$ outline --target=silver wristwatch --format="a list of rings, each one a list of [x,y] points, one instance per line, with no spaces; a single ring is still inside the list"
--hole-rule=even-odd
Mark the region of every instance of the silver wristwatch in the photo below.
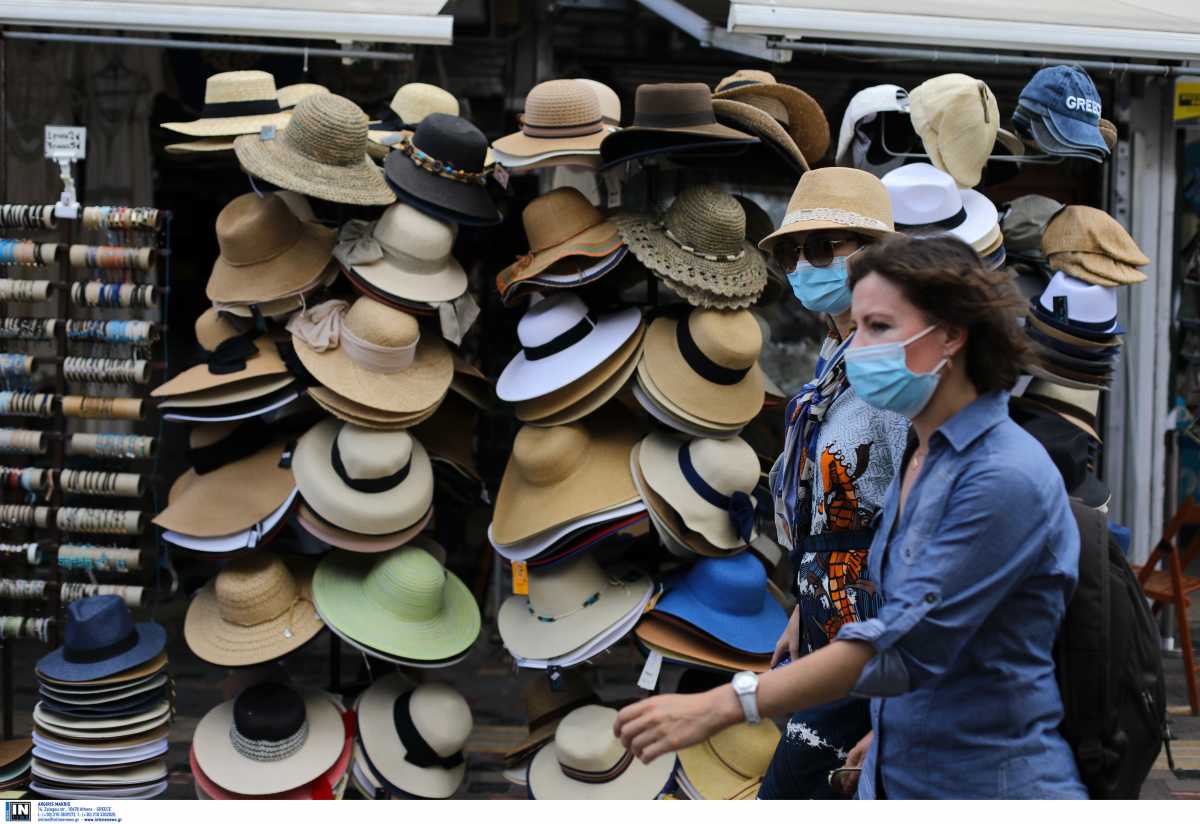
[[[754,672],[742,671],[733,676],[731,684],[740,703],[747,723],[754,726],[759,723],[761,719],[758,709],[757,695],[758,677]]]

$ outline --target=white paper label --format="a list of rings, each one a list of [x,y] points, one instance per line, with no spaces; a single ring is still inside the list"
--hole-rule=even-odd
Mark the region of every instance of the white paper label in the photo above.
[[[499,164],[495,164],[493,168],[493,177],[504,190],[507,190],[509,186],[510,174],[509,170],[505,167]]]
[[[45,138],[45,158],[53,160],[81,160],[86,158],[86,127],[68,126],[53,126],[47,125],[44,132]]]
[[[661,654],[657,651],[650,651],[637,683],[638,687],[648,691],[655,690],[659,677],[663,659]]]

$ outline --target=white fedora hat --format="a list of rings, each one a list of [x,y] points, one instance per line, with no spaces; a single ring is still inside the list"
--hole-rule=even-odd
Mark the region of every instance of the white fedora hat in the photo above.
[[[926,163],[907,164],[888,173],[881,179],[890,194],[896,231],[920,237],[949,233],[972,246],[978,251],[985,249],[998,237],[998,210],[988,198],[975,190],[959,189],[952,176]]]
[[[638,330],[641,320],[641,311],[634,307],[604,316],[593,315],[582,299],[573,293],[565,292],[545,299],[533,305],[518,323],[517,332],[522,348],[501,373],[496,388],[497,396],[503,401],[518,402],[548,394],[582,377],[599,366],[613,354]]]
[[[1095,327],[1100,331],[1106,331],[1115,327],[1117,323],[1118,305],[1117,288],[1098,285],[1074,277],[1059,271],[1052,278],[1038,299],[1040,305],[1047,313],[1054,314],[1057,298],[1065,299],[1068,319],[1072,322]]]

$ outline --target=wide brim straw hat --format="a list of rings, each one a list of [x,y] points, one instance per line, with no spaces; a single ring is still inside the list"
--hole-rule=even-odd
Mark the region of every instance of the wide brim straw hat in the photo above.
[[[639,436],[635,422],[614,410],[612,415],[592,415],[588,420],[557,427],[524,426],[518,433],[496,497],[491,529],[493,540],[501,544],[512,544],[580,518],[633,502],[638,498],[628,467],[628,454]]]
[[[294,376],[286,373],[279,375],[268,375],[224,387],[171,396],[159,402],[158,407],[162,409],[175,409],[182,410],[211,408],[229,406],[263,398],[284,389],[295,382]]]
[[[258,133],[264,126],[282,128],[289,121],[290,113],[280,110],[274,79],[269,73],[255,70],[226,72],[209,77],[206,84],[205,105],[209,107],[248,105],[252,107],[256,104],[269,108],[274,107],[277,111],[229,116],[203,116],[193,121],[162,123],[161,127],[178,133],[196,137],[225,137]]]
[[[690,784],[706,799],[723,799],[735,794],[749,779],[761,780],[766,773],[781,738],[780,730],[769,718],[758,724],[741,723],[722,730],[703,742],[678,751],[680,765]]]
[[[841,167],[829,167],[811,171],[802,176],[790,199],[782,225],[758,244],[759,248],[769,252],[776,242],[785,235],[820,230],[847,230],[873,238],[880,238],[894,233],[894,228],[890,195],[878,177],[863,170]]]
[[[188,468],[170,488],[167,507],[154,518],[153,523],[165,529],[195,537],[215,537],[249,529],[262,521],[284,504],[295,488],[291,469],[279,466],[287,447],[286,441],[282,438],[264,443],[256,452],[202,474]],[[192,430],[192,444],[205,447],[234,436],[239,427],[250,425],[235,422],[206,425]]]
[[[727,343],[736,343],[726,335],[745,338],[747,352],[761,348],[761,332],[750,313],[723,313],[713,310],[696,310],[682,318],[663,317],[653,320],[647,332],[643,347],[642,365],[656,389],[678,410],[717,426],[740,426],[750,421],[761,411],[764,401],[764,378],[756,356],[741,378],[733,383],[719,384],[707,379],[692,368],[680,348],[677,325],[681,323],[695,323],[712,333],[714,342],[725,339]],[[758,337],[758,344],[749,339],[751,328]],[[748,325],[737,317],[742,314],[749,319]],[[698,312],[704,312],[703,318],[698,320]],[[691,338],[697,337],[693,328]]]
[[[679,515],[662,497],[658,495],[646,480],[640,466],[642,441],[631,450],[630,464],[636,487],[640,496],[646,505],[653,527],[670,552],[687,558],[689,553],[706,557],[727,557],[731,551],[715,546],[699,533],[689,530]]]
[[[389,655],[414,661],[449,661],[467,652],[478,637],[481,627],[480,609],[469,588],[427,552],[410,546],[379,555],[372,555],[335,551],[322,558],[314,578],[314,594],[318,608],[328,625],[361,644]],[[414,614],[402,615],[387,606],[397,604],[397,591],[409,592],[430,600],[420,606],[437,606],[428,616]]]
[[[35,706],[33,717],[35,724],[63,737],[95,741],[111,740],[142,733],[159,726],[170,718],[172,711],[171,703],[164,699],[153,706],[136,714],[114,718],[83,719],[62,715],[46,710],[40,702]]]
[[[443,261],[432,264],[424,271],[417,271],[411,267],[406,267],[394,258],[386,256],[377,262],[364,264],[356,264],[351,267],[356,274],[369,284],[382,292],[408,301],[435,303],[452,301],[464,294],[469,286],[467,276],[461,264],[453,256],[447,256]]]
[[[1026,323],[1038,332],[1055,340],[1075,347],[1090,350],[1109,349],[1118,347],[1123,344],[1123,337],[1118,334],[1106,335],[1104,340],[1091,339],[1072,334],[1056,327],[1047,322],[1031,309],[1027,311],[1025,317]]]
[[[713,104],[714,113],[719,121],[727,121],[735,126],[754,133],[800,175],[810,169],[808,161],[793,139],[778,121],[762,110],[754,106],[734,100],[714,99]]]
[[[252,340],[256,352],[246,358],[244,368],[214,373],[206,362],[185,370],[153,390],[150,397],[158,398],[174,398],[236,385],[240,387],[263,378],[288,375],[287,367],[280,358],[276,344],[266,335],[259,335]],[[212,352],[224,342],[241,334],[230,322],[213,309],[207,309],[197,320],[195,326],[197,341],[202,349]]]
[[[337,527],[324,520],[301,502],[297,510],[296,518],[299,525],[312,536],[336,548],[359,553],[374,554],[391,550],[408,544],[422,532],[432,520],[433,510],[432,505],[423,518],[409,528],[388,535],[372,536],[354,532]]]
[[[296,107],[288,124],[266,140],[262,134],[241,136],[235,142],[234,149],[241,166],[252,175],[281,188],[333,202],[355,205],[390,205],[396,199],[381,170],[367,155],[367,117],[354,103],[335,95],[319,94],[304,99]]]
[[[192,154],[206,154],[233,150],[235,136],[228,137],[205,138],[197,140],[170,144],[165,146],[165,151],[169,154],[183,155]]]
[[[321,84],[309,83],[297,83],[280,88],[277,95],[280,107],[285,110],[292,109],[305,98],[318,94],[331,94],[330,90]]]
[[[788,112],[788,123],[786,129],[804,156],[814,162],[820,160],[828,149],[831,137],[829,123],[821,107],[813,97],[798,87],[776,82],[771,73],[755,70],[740,70],[719,82],[713,95],[714,100],[733,100],[753,105],[754,99],[764,97],[773,98],[783,103]]]
[[[217,785],[228,791],[245,795],[265,795],[289,791],[307,784],[328,771],[339,760],[345,745],[345,727],[341,713],[330,698],[317,691],[305,690],[300,692],[304,701],[308,732],[304,742],[293,755],[273,761],[257,761],[243,756],[234,749],[230,734],[234,724],[234,700],[226,701],[205,714],[197,724],[193,737],[193,748],[197,762],[205,774]]]
[[[531,243],[540,243],[542,247],[521,256],[518,261],[502,270],[495,279],[502,293],[516,283],[544,273],[558,262],[571,258],[604,258],[618,249],[623,242],[616,224],[606,219],[575,189],[561,187],[537,198],[527,206],[523,215],[527,239]],[[571,230],[583,226],[578,232]]]
[[[1037,363],[1026,363],[1023,367],[1023,371],[1035,377],[1054,382],[1073,389],[1107,391],[1111,388],[1112,377],[1098,378],[1080,373],[1069,373],[1068,370],[1056,369],[1052,371]]]
[[[419,766],[408,759],[408,750],[396,729],[397,699],[406,693],[412,693],[408,701],[408,720],[417,735],[436,755],[447,757],[459,751],[472,731],[473,721],[469,707],[464,699],[447,684],[426,684],[415,689],[402,673],[393,673],[375,682],[363,692],[356,705],[360,745],[378,776],[406,793],[425,799],[447,799],[456,792],[465,778],[467,767],[465,760],[453,767]],[[457,749],[450,749],[451,742],[458,745]]]
[[[341,420],[371,429],[392,430],[406,429],[423,422],[433,416],[441,406],[441,399],[427,409],[412,413],[387,413],[364,405],[343,397],[323,386],[311,386],[306,391],[307,396],[321,408]]]
[[[422,519],[433,503],[433,472],[425,448],[416,439],[405,435],[367,430],[332,419],[326,419],[315,426],[300,438],[294,451],[292,469],[300,494],[310,509],[335,526],[366,535],[387,535],[407,529]],[[380,477],[401,470],[398,466],[371,466],[372,459],[402,460],[408,471],[401,481],[382,491],[370,492],[352,488],[340,475],[333,461],[335,443],[339,450],[340,462],[355,480]],[[408,445],[396,445],[400,438],[408,439]]]
[[[1094,284],[1112,287],[1142,283],[1147,280],[1147,275],[1139,269],[1103,254],[1083,252],[1058,252],[1048,256],[1047,261],[1050,267]]]
[[[600,408],[620,391],[636,370],[645,329],[644,325],[640,325],[637,329],[616,352],[589,373],[556,391],[516,404],[516,415],[519,420],[544,425],[554,425],[571,422],[560,418],[565,413],[569,413],[571,420],[576,420]]]
[[[198,591],[188,606],[183,631],[188,647],[201,659],[216,666],[236,667],[256,665],[272,661],[298,649],[314,638],[324,627],[312,603],[311,580],[315,564],[309,560],[289,557],[286,566],[279,556],[260,552],[234,562]],[[276,603],[283,611],[264,620],[249,623],[254,618],[264,617],[255,611],[269,603]],[[227,601],[231,617],[242,617],[247,623],[238,623],[227,618],[222,609],[222,600]]]
[[[194,747],[189,749],[189,764],[195,784],[198,800],[259,801],[265,800],[292,801],[330,800],[319,793],[318,788],[329,788],[335,800],[340,800],[351,765],[354,748],[354,739],[349,737],[344,740],[342,753],[332,767],[312,782],[283,792],[266,795],[250,795],[231,792],[217,785],[201,768],[195,757]]]
[[[639,363],[635,375],[635,382],[630,386],[636,403],[655,419],[670,429],[696,437],[726,438],[739,435],[748,423],[736,423],[728,425],[717,424],[687,411],[674,404],[653,382],[649,375],[644,356]]]

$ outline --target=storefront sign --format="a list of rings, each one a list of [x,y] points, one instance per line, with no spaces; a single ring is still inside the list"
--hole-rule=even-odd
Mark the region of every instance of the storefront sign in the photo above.
[[[1177,79],[1175,85],[1174,122],[1195,121],[1200,120],[1200,77],[1194,76],[1185,76]]]

